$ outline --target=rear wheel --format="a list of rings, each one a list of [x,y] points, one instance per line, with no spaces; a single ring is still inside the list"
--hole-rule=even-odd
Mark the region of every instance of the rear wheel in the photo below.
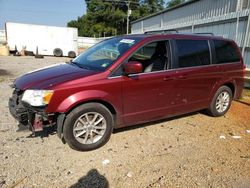
[[[230,88],[226,86],[223,86],[219,88],[215,94],[213,99],[208,109],[209,114],[216,117],[224,115],[229,109],[231,105],[232,99],[232,92]]]
[[[104,145],[109,139],[111,135],[113,128],[114,122],[113,117],[111,113],[104,105],[97,103],[88,103],[80,106],[70,112],[67,116],[64,124],[63,133],[65,140],[71,148],[80,151],[87,151],[96,149]]]
[[[76,53],[73,51],[69,51],[68,53],[68,57],[72,58],[76,57]]]
[[[55,48],[53,51],[53,55],[57,57],[59,57],[63,56],[63,53],[61,49],[59,48]]]

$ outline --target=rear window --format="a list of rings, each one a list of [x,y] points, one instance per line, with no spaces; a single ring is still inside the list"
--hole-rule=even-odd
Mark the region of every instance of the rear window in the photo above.
[[[232,43],[228,41],[218,40],[214,40],[215,51],[216,59],[216,64],[230,63],[239,62],[240,60],[239,53],[238,55],[236,47],[232,44]]]
[[[207,40],[176,40],[178,51],[179,67],[181,68],[188,67],[192,67],[205,65],[209,65],[210,63],[210,54],[208,42]]]

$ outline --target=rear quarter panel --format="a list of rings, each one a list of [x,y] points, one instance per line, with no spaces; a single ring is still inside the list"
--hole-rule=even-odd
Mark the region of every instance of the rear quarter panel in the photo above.
[[[243,90],[244,84],[244,67],[242,63],[229,63],[231,64],[226,64],[221,67],[223,68],[221,68],[224,75],[224,79],[223,82],[226,83],[231,83],[233,84],[235,89],[233,98],[236,99],[240,97]]]

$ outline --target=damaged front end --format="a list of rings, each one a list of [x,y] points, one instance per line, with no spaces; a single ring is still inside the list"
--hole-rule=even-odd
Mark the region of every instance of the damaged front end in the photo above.
[[[56,122],[56,119],[55,114],[48,114],[45,112],[46,106],[38,107],[31,106],[31,105],[26,102],[22,101],[22,99],[24,92],[25,91],[15,88],[13,92],[12,96],[9,100],[9,108],[10,112],[15,119],[21,124],[25,126],[28,126],[29,128],[32,132],[36,132],[43,131],[44,128],[47,127],[51,126],[55,126]]]

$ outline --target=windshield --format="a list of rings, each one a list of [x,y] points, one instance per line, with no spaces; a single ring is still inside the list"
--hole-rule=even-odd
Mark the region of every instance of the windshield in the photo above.
[[[72,64],[74,64],[82,68],[87,69],[100,71],[104,71],[105,70],[111,65],[123,54],[130,48],[140,40],[140,38],[130,37],[132,38],[126,37],[128,38],[120,37],[115,37],[117,38],[112,38],[101,42],[90,48],[83,53],[81,54],[73,60],[72,59]]]

